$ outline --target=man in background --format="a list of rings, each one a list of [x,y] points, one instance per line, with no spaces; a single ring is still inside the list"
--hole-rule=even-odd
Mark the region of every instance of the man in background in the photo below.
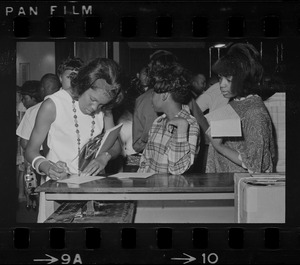
[[[33,106],[42,101],[40,93],[40,81],[36,80],[28,80],[30,81],[26,81],[22,86],[20,90],[20,95],[21,93],[22,99],[21,97],[22,102],[26,109],[28,109]]]
[[[36,116],[39,109],[42,103],[42,101],[32,106],[27,109],[24,116],[17,129],[17,134],[21,139],[21,145],[23,149],[24,151],[29,140],[32,131],[34,126]],[[61,85],[58,76],[54,74],[49,73],[44,75],[39,83],[39,85],[37,93],[39,94],[38,98],[45,99],[45,97],[54,93],[59,90]]]
[[[200,74],[196,74],[192,79],[192,84],[193,88],[192,92],[194,99],[198,98],[206,89],[206,77],[202,74],[198,73]]]

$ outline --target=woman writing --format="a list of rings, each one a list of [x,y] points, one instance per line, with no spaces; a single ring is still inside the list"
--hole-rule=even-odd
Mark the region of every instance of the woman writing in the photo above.
[[[55,93],[45,100],[41,106],[38,113],[33,131],[26,149],[25,157],[39,173],[46,175],[52,179],[57,180],[65,176],[69,173],[80,175],[82,173],[89,175],[95,175],[104,169],[110,159],[115,157],[120,153],[121,149],[118,140],[108,152],[100,154],[87,165],[81,173],[79,169],[79,153],[84,144],[97,135],[102,132],[103,128],[108,129],[114,126],[112,114],[109,110],[122,99],[122,92],[120,88],[119,80],[120,70],[118,65],[113,60],[107,59],[99,58],[92,61],[88,64],[80,69],[77,76],[72,81],[72,88],[69,90],[61,90]],[[39,149],[48,133],[48,141],[49,151],[47,159],[39,155]]]
[[[230,138],[211,138],[209,128],[207,134],[210,140],[211,144],[209,148],[206,172],[273,172],[275,152],[275,145],[272,130],[272,122],[268,112],[261,98],[256,93],[259,89],[263,74],[263,68],[259,61],[259,54],[253,46],[249,44],[238,43],[232,46],[227,54],[221,58],[214,64],[213,69],[219,76],[220,89],[224,97],[229,99],[229,103],[239,116],[241,120],[242,133],[242,137]]]

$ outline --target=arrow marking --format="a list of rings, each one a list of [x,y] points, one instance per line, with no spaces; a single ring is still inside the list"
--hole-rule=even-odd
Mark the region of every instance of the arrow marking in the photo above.
[[[51,264],[57,261],[58,261],[58,259],[47,254],[44,254],[50,258],[51,259],[35,259],[32,261],[39,262],[44,261],[49,263],[46,264]]]
[[[182,264],[186,264],[196,260],[196,258],[189,255],[185,253],[182,253],[186,256],[188,257],[186,258],[170,258],[173,260],[184,260],[187,261]]]

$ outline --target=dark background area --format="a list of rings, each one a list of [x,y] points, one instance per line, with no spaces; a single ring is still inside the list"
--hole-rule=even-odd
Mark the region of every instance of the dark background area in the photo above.
[[[297,68],[294,66],[298,64],[299,54],[297,44],[286,39],[268,39],[250,38],[252,39],[234,40],[230,40],[223,39],[211,41],[183,42],[119,42],[119,62],[125,75],[129,77],[133,77],[139,72],[142,67],[146,66],[149,61],[149,56],[154,52],[161,49],[170,51],[176,55],[181,64],[195,74],[200,73],[204,74],[208,80],[213,73],[210,72],[210,67],[218,58],[218,48],[211,48],[211,58],[209,58],[209,48],[218,43],[232,44],[236,42],[248,42],[254,45],[261,54],[263,64],[266,76],[271,77],[275,76],[283,80],[287,88],[297,83]],[[103,55],[103,44],[98,42],[91,42],[87,43],[81,43],[80,53],[77,55],[86,62],[91,58],[95,58]],[[68,57],[74,55],[74,42],[55,42],[55,47],[56,69],[59,63]],[[108,57],[113,58],[113,42],[106,42]],[[227,48],[221,48],[219,51],[220,57],[226,53]],[[88,50],[89,57],[83,53]]]

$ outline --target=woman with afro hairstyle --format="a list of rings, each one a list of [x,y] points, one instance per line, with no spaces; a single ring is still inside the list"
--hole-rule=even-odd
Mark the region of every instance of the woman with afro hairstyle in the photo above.
[[[196,119],[190,113],[189,108],[186,104],[190,101],[192,96],[191,91],[191,84],[188,77],[187,71],[177,63],[153,71],[150,77],[150,88],[153,88],[152,97],[152,104],[155,111],[163,114],[154,120],[148,135],[148,140],[142,155],[138,172],[150,172],[159,173],[182,174],[188,170],[193,164],[198,151],[198,146],[200,138],[200,129]]]

